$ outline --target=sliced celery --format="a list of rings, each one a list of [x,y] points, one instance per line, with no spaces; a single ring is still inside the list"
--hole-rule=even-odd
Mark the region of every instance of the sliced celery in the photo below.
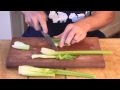
[[[34,54],[30,57],[32,57],[32,59],[39,58],[56,58],[56,56],[53,56],[41,54]]]
[[[19,66],[18,71],[20,72],[17,72],[21,75],[30,76],[55,76],[55,73],[51,70],[50,69],[38,68],[26,65],[22,66]]]
[[[60,39],[56,38],[52,38],[53,42],[54,42],[55,46],[59,46]],[[70,46],[72,44],[66,44],[65,42],[65,46]]]
[[[30,57],[32,57],[32,59],[39,58],[54,58],[60,60],[75,60],[76,56],[68,55],[70,54],[60,55],[54,56],[53,54],[52,56],[50,55],[38,54],[34,54]]]
[[[24,43],[19,41],[15,41],[13,45],[11,46],[14,48],[24,50],[29,50],[30,49],[30,45],[28,45]]]

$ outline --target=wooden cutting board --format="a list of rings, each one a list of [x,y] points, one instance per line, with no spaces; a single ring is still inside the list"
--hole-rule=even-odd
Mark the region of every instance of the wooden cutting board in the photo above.
[[[15,37],[14,39],[13,37],[11,44],[8,55],[6,62],[6,67],[9,68],[16,68],[21,65],[30,65],[38,67],[51,68],[74,68],[72,67],[77,68],[103,68],[105,67],[105,63],[103,55],[81,55],[76,58],[76,60],[70,61],[61,61],[54,59],[41,59],[43,58],[36,59],[32,59],[31,56],[33,54],[39,54],[42,47],[44,47],[51,48],[51,47],[45,40],[45,38],[30,37],[24,38],[23,37],[19,38]],[[66,46],[62,48],[58,48],[60,51],[65,50],[73,51],[74,50],[101,50],[98,38],[94,37],[88,37],[86,38],[82,41],[78,43],[74,44],[70,46]],[[25,44],[29,44],[30,46],[30,50],[28,51],[26,51],[15,49],[11,47],[15,41],[21,41],[25,43]]]

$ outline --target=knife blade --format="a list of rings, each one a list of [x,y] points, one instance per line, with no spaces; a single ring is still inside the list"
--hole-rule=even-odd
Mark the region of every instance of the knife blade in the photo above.
[[[51,45],[53,49],[57,51],[58,49],[55,45],[50,36],[51,35],[49,35],[46,33],[45,33],[41,30],[42,35],[44,36],[47,42]]]

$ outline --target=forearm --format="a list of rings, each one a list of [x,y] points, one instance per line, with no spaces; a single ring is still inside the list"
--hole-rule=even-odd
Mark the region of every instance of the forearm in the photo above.
[[[77,22],[80,26],[80,24],[84,25],[87,31],[87,32],[92,31],[103,28],[104,27],[109,24],[114,20],[115,12],[111,11],[97,11],[95,12],[90,16],[82,20]]]

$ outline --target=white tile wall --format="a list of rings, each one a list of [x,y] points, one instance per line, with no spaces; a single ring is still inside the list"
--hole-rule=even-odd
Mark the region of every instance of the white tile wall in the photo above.
[[[11,22],[10,11],[0,11],[0,39],[11,39],[12,37],[12,31]]]

